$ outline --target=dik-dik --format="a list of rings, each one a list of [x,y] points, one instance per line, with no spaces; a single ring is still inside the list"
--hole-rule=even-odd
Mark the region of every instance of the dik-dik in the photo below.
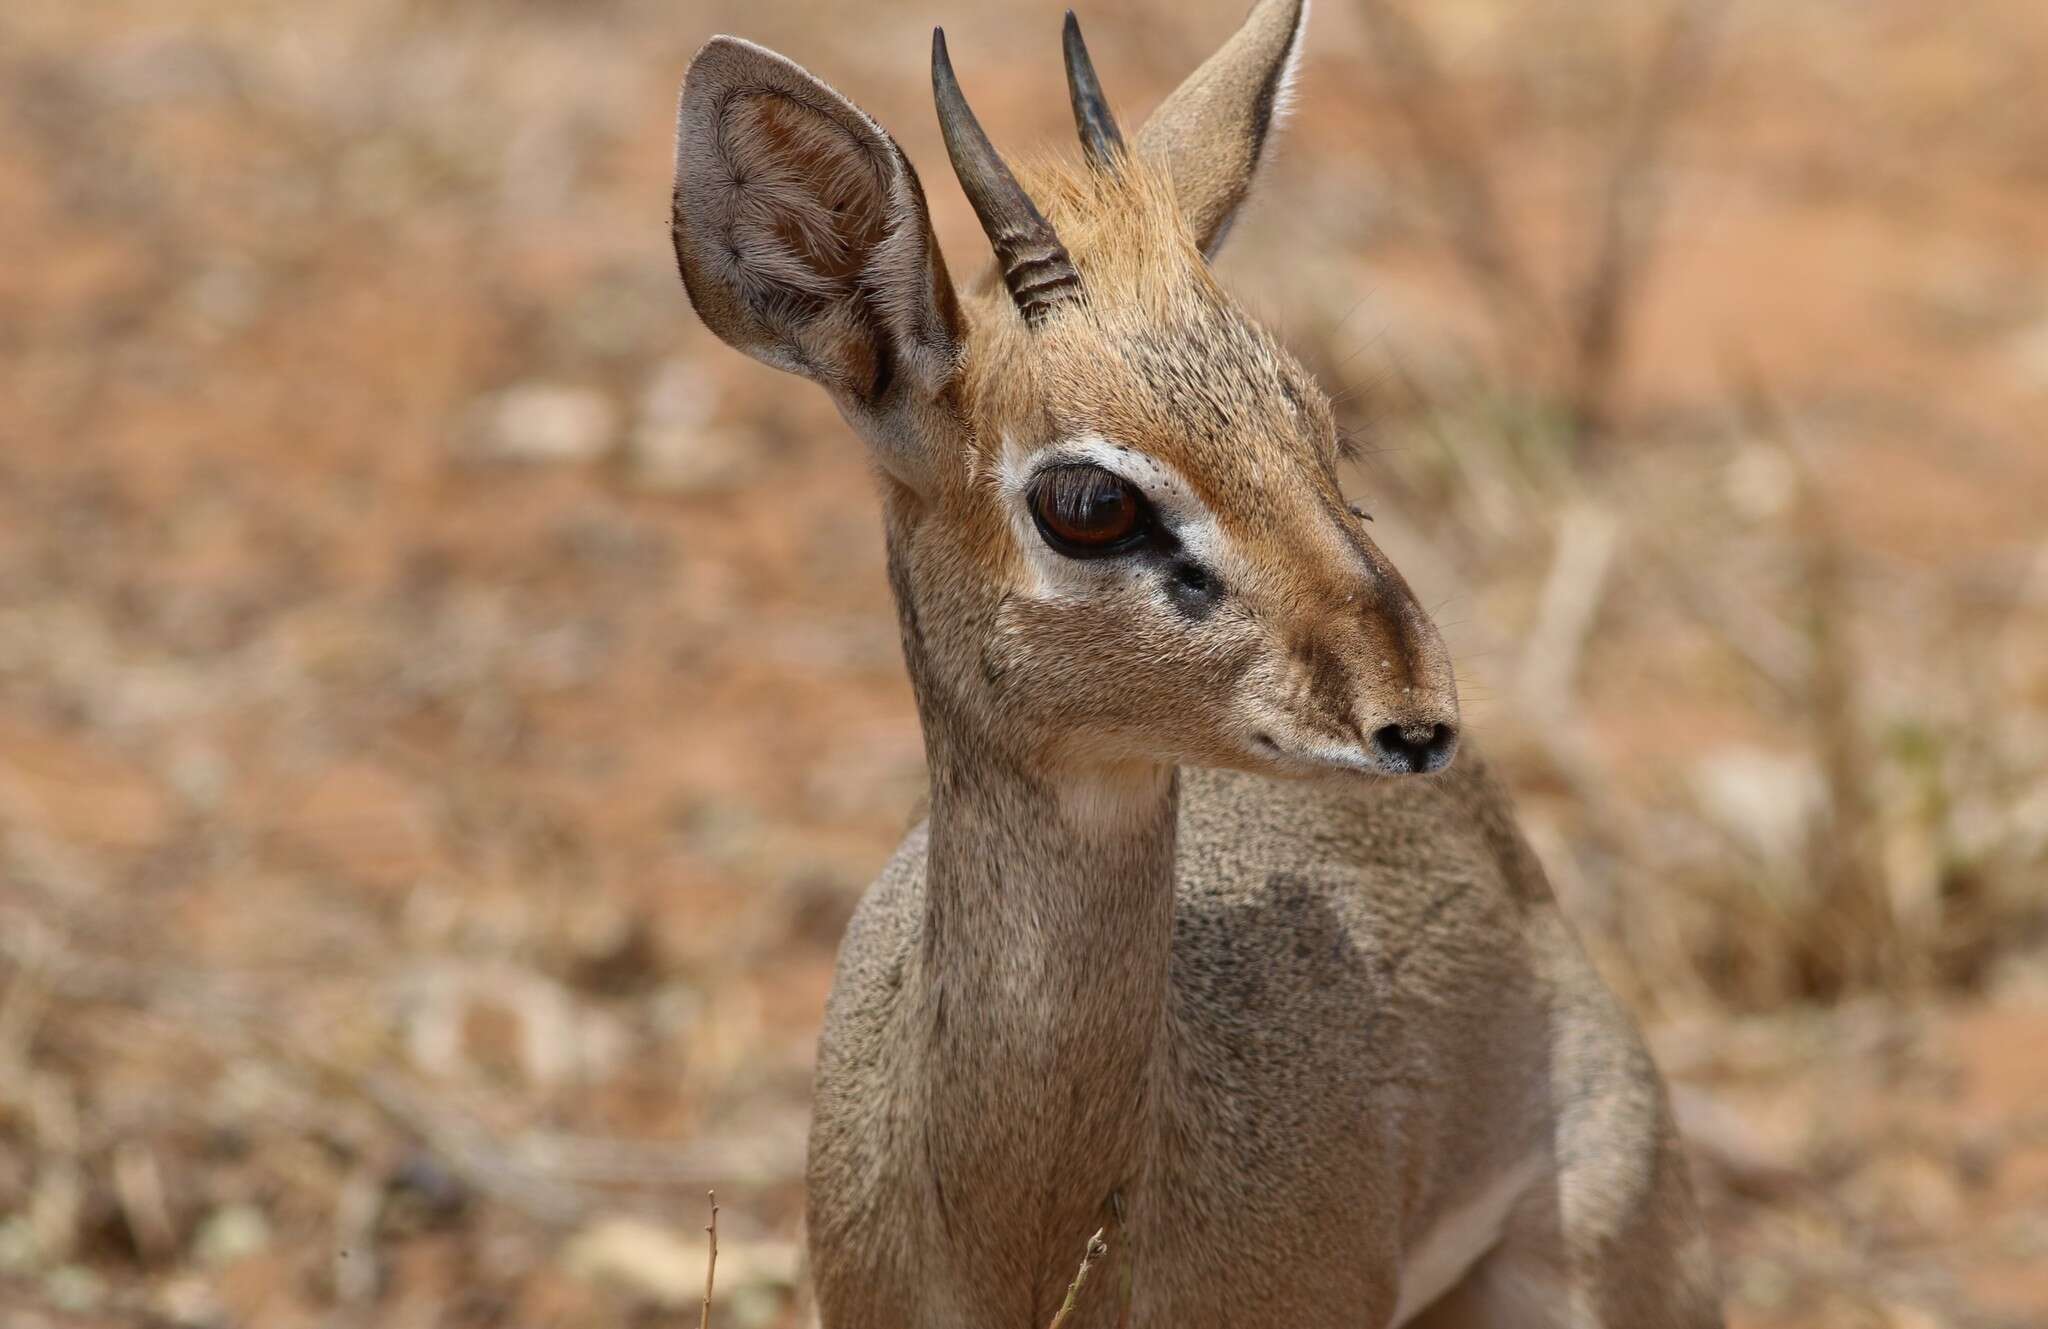
[[[1719,1324],[1713,1273],[1659,1077],[1628,1020],[1588,966],[1495,782],[1461,738],[1452,669],[1439,633],[1342,493],[1331,406],[1310,376],[1219,286],[1210,265],[1271,146],[1302,45],[1304,0],[1259,0],[1243,27],[1127,139],[1112,116],[1070,14],[1064,52],[1082,156],[1012,173],[975,121],[935,32],[931,75],[950,164],[994,248],[994,269],[963,290],[947,275],[916,170],[882,126],[785,57],[726,36],[699,51],[682,86],[672,224],[680,272],[699,316],[728,344],[823,386],[869,450],[880,489],[890,572],[929,760],[929,812],[863,899],[845,939],[820,1045],[808,1176],[811,1261],[825,1329],[1046,1329],[1098,1227],[1112,1245],[1069,1321],[1076,1329],[1430,1325],[1659,1327]]]

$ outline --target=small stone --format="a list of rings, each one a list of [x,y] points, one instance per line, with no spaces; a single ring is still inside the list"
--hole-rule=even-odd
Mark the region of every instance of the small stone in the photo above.
[[[559,384],[529,383],[510,387],[483,402],[478,409],[476,443],[482,453],[493,460],[532,463],[587,461],[603,455],[616,443],[618,415],[609,397],[594,389]]]
[[[641,396],[636,423],[628,445],[629,472],[634,483],[643,488],[668,493],[716,492],[740,487],[752,473],[758,456],[753,440],[742,432],[719,428],[712,423],[721,395],[716,379],[690,360],[675,359],[664,364],[652,375]]]
[[[562,1251],[563,1264],[574,1278],[617,1288],[626,1294],[664,1306],[681,1307],[702,1301],[708,1247],[703,1232],[683,1233],[635,1218],[615,1217],[600,1220],[573,1237]],[[715,1292],[720,1301],[736,1306],[765,1289],[786,1289],[794,1285],[799,1255],[793,1242],[737,1240],[720,1231]]]
[[[1883,1304],[1881,1312],[1886,1329],[1947,1329],[1951,1322],[1926,1307],[1900,1302]]]
[[[1781,863],[1797,858],[1816,816],[1826,805],[1826,789],[1820,774],[1810,759],[1744,746],[1730,746],[1707,753],[1694,764],[1690,781],[1696,801],[1708,819],[1749,846],[1767,861]]]
[[[98,1308],[105,1300],[107,1293],[106,1281],[92,1270],[80,1265],[65,1265],[52,1270],[43,1281],[43,1290],[51,1305],[57,1309],[74,1314],[86,1314]]]
[[[565,1248],[561,1259],[572,1276],[586,1281],[612,1286],[638,1297],[666,1305],[686,1305],[693,1294],[701,1297],[704,1271],[709,1256],[708,1245],[702,1237],[690,1237],[637,1219],[615,1218],[601,1221],[573,1237]],[[730,1275],[729,1249],[724,1262]]]
[[[420,971],[405,984],[400,1019],[410,1060],[423,1071],[440,1078],[484,1074],[534,1085],[601,1082],[616,1072],[631,1052],[631,1039],[622,1021],[594,1004],[580,1002],[570,989],[539,973],[509,965],[481,965],[468,967],[448,966]]]
[[[1761,522],[1780,517],[1787,513],[1799,496],[1800,478],[1794,465],[1781,449],[1759,444],[1743,446],[1730,460],[1723,475],[1724,490],[1731,506],[1743,517],[1752,522]]]
[[[200,1263],[218,1268],[260,1253],[270,1245],[272,1234],[270,1223],[262,1211],[254,1205],[234,1204],[216,1210],[205,1219],[195,1235],[193,1254]]]
[[[643,425],[634,432],[630,445],[631,479],[637,487],[653,492],[683,494],[728,492],[740,488],[751,471],[754,458],[752,440],[731,430],[690,431],[674,427]]]
[[[38,1243],[32,1223],[25,1216],[13,1215],[0,1220],[0,1274],[17,1275],[34,1267],[39,1255]]]
[[[228,1318],[227,1311],[207,1279],[200,1275],[180,1275],[163,1283],[149,1301],[154,1314],[183,1329],[213,1329],[226,1323]]]
[[[217,747],[201,742],[190,742],[173,749],[166,770],[169,784],[193,810],[208,811],[218,808],[224,795],[233,783],[235,772],[233,764]]]

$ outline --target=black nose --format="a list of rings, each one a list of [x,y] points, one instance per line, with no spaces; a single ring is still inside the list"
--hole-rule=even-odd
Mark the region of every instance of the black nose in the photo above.
[[[1386,725],[1371,734],[1371,744],[1384,769],[1390,773],[1424,773],[1442,770],[1450,761],[1458,744],[1455,726],[1443,723],[1436,724]]]

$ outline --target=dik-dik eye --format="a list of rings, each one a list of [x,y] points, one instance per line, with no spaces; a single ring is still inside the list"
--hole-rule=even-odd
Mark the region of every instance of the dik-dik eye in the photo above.
[[[1090,559],[1123,552],[1143,542],[1151,526],[1151,511],[1143,496],[1126,480],[1100,467],[1077,464],[1052,467],[1039,474],[1031,489],[1029,503],[1036,525],[1048,545],[1065,556]]]

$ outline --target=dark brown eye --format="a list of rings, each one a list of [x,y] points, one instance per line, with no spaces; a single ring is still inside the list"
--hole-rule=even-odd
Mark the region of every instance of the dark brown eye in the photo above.
[[[1051,468],[1038,477],[1031,492],[1030,506],[1039,529],[1051,548],[1071,557],[1092,557],[1123,551],[1145,535],[1147,512],[1143,498],[1127,481],[1097,466],[1070,465]]]

